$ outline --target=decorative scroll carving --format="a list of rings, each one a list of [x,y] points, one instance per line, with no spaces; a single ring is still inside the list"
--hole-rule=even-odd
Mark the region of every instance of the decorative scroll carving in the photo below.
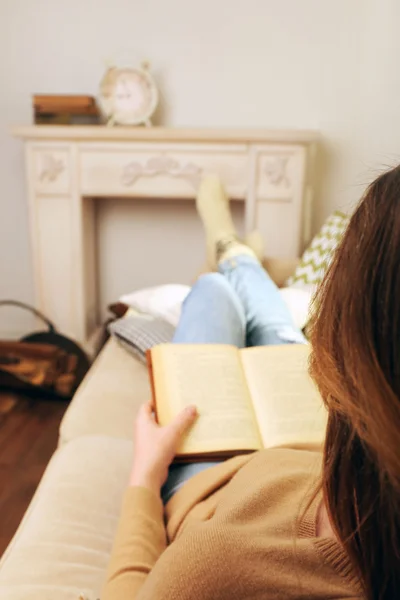
[[[163,155],[150,158],[143,164],[133,161],[124,167],[121,179],[124,186],[131,186],[141,177],[153,177],[161,174],[165,174],[187,180],[196,188],[199,184],[202,172],[202,168],[190,162],[183,164],[179,163],[178,161],[170,157]]]
[[[270,184],[277,187],[281,185],[287,187],[291,187],[291,181],[287,173],[287,167],[290,157],[288,156],[277,156],[272,158],[265,164],[264,171],[267,177]]]
[[[65,170],[65,165],[62,160],[58,159],[52,154],[46,154],[41,157],[42,168],[39,175],[39,180],[43,182],[47,181],[50,182],[55,182],[58,178],[61,173]]]

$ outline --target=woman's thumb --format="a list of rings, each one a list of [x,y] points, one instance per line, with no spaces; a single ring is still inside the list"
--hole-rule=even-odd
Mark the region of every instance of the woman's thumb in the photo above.
[[[194,422],[198,415],[197,408],[193,405],[192,405],[185,408],[175,419],[171,424],[171,428],[175,437],[179,438],[183,435]]]

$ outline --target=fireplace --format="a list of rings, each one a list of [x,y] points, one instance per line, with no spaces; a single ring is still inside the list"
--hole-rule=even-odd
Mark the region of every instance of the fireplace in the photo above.
[[[194,199],[201,177],[207,173],[218,173],[231,197],[239,201],[235,210],[245,232],[258,227],[264,237],[266,255],[287,258],[298,257],[309,238],[313,190],[313,166],[318,134],[312,131],[212,130],[133,128],[32,126],[15,129],[15,135],[23,139],[26,147],[27,181],[37,306],[52,318],[61,331],[75,338],[88,348],[101,320],[101,309],[109,298],[106,287],[111,288],[110,294],[136,289],[148,284],[164,283],[166,275],[190,283],[188,256],[180,253],[178,248],[189,239],[196,264],[204,254],[202,236],[194,210]],[[107,219],[115,217],[114,211],[119,205],[122,224],[124,211],[130,214],[139,242],[134,251],[122,244],[116,252],[107,248]],[[111,276],[114,268],[124,273],[124,290],[121,280],[105,287],[101,271],[105,264]],[[156,261],[154,254],[155,239],[163,250]],[[130,277],[127,263],[133,260],[136,268]],[[174,261],[172,272],[165,267]]]

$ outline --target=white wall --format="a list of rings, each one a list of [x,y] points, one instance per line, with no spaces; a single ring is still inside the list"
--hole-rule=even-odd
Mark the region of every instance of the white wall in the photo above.
[[[322,161],[327,164],[315,210],[315,228],[334,207],[350,209],[380,164],[397,161],[398,145],[400,76],[396,61],[400,51],[397,30],[400,8],[397,0],[207,0],[201,2],[146,0],[0,0],[0,184],[0,297],[8,296],[33,301],[33,286],[30,259],[21,143],[10,138],[10,125],[31,122],[31,93],[95,93],[107,59],[138,62],[143,58],[149,58],[162,88],[164,121],[167,125],[283,127],[315,128],[321,130],[325,146]],[[120,216],[100,228],[108,242],[116,240],[129,252],[129,231],[123,225],[130,218],[122,206]],[[115,281],[115,265],[105,258],[102,286],[105,299],[111,298],[123,285],[123,280]],[[15,328],[15,313],[2,319],[0,312],[0,331]]]
[[[398,61],[400,50],[399,26],[400,20],[400,2],[396,0],[367,0],[366,18],[363,41],[362,81],[363,85],[360,105],[361,115],[360,129],[361,133],[361,153],[362,159],[367,166],[370,179],[376,176],[377,172],[398,163],[400,159],[400,71]]]

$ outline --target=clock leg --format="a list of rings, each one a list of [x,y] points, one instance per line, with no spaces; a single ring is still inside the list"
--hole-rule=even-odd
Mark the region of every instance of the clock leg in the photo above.
[[[145,126],[148,127],[152,127],[152,124],[151,119],[146,119],[144,123]]]

